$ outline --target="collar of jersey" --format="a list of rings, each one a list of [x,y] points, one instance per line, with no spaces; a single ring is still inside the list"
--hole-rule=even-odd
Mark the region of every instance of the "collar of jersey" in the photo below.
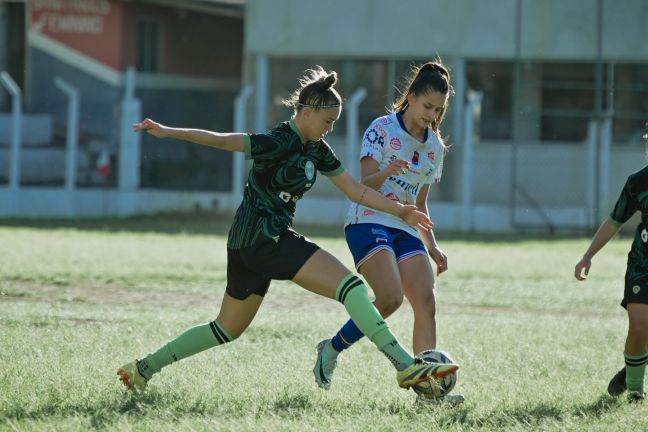
[[[305,141],[302,135],[293,119],[290,119],[288,123],[291,128],[299,137],[302,143],[305,143]]]
[[[404,111],[400,111],[396,113],[396,117],[399,123],[399,124],[404,131],[411,136],[414,137],[408,130],[406,127],[402,118]],[[422,143],[423,143],[427,142],[428,138],[428,129],[426,126],[424,133],[424,135]],[[419,140],[415,138],[417,141]]]

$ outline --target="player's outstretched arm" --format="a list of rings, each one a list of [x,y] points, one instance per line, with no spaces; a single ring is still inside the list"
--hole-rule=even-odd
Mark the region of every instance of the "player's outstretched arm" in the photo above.
[[[607,218],[601,225],[595,234],[590,245],[580,261],[576,264],[574,272],[575,278],[581,281],[587,278],[591,265],[591,260],[599,250],[603,248],[612,237],[619,231],[620,227],[610,222]]]
[[[419,211],[415,205],[404,205],[386,198],[383,195],[369,187],[360,183],[347,172],[345,171],[338,175],[329,177],[334,184],[350,199],[355,202],[382,211],[398,216],[410,225],[414,226],[421,229],[432,229],[433,224],[427,215]]]
[[[141,122],[133,124],[133,130],[136,132],[144,131],[158,138],[172,138],[191,142],[220,149],[223,150],[244,152],[244,134],[238,133],[221,133],[205,130],[197,129],[175,128],[169,127],[147,118]]]

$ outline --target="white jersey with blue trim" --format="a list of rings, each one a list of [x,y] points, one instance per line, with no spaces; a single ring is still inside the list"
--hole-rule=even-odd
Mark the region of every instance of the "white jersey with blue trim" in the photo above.
[[[400,159],[410,162],[410,166],[406,173],[391,176],[387,178],[378,191],[386,197],[403,204],[416,204],[416,198],[422,187],[427,184],[437,183],[441,180],[445,147],[435,132],[428,127],[422,143],[407,132],[400,114],[393,113],[376,119],[366,131],[362,141],[360,159],[370,157],[378,162],[380,170],[384,170],[393,160]],[[420,238],[417,230],[398,217],[387,213],[375,210],[357,203],[352,203],[346,217],[345,226],[360,223],[375,223],[403,230]]]

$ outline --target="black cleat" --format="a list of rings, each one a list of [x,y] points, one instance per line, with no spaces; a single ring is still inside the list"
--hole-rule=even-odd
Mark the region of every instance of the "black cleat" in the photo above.
[[[610,381],[607,390],[610,395],[615,397],[619,396],[624,392],[625,392],[627,388],[626,383],[626,370],[624,366]]]

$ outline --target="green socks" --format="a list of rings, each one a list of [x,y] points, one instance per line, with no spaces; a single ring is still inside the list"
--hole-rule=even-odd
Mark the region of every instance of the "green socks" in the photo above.
[[[644,393],[644,380],[646,365],[648,361],[648,352],[647,352],[638,356],[632,356],[624,353],[626,368],[626,384],[629,391]]]
[[[368,290],[362,281],[353,274],[349,274],[340,284],[336,292],[336,299],[342,303],[360,331],[372,341],[377,347],[392,363],[399,370],[403,370],[413,363],[413,357],[400,345],[380,314],[368,297]]]
[[[230,342],[235,339],[226,332],[218,322],[215,320],[209,323],[200,325],[190,328],[174,339],[154,352],[146,356],[144,359],[137,362],[137,366],[141,375],[148,380],[165,366],[213,347]]]

